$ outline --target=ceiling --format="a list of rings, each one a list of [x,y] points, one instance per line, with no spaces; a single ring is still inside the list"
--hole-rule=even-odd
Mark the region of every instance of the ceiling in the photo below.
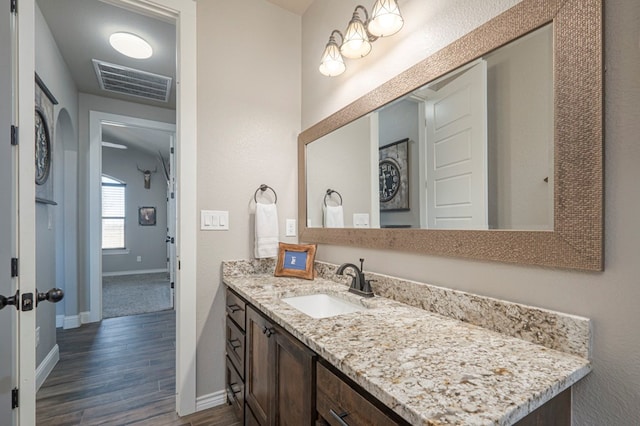
[[[170,23],[158,20],[117,7],[98,0],[36,0],[79,92],[164,108],[175,109],[175,59],[176,55],[175,26]],[[171,92],[167,102],[149,100],[102,90],[98,83],[92,60],[96,59],[123,66],[170,77],[172,78]],[[103,125],[103,140],[142,150],[155,157],[161,151],[164,158],[168,158],[169,144],[169,137],[167,133],[145,129]],[[144,60],[128,58],[114,50],[108,43],[109,35],[118,30],[137,34],[151,44],[154,53],[151,58]]]
[[[109,4],[109,0],[36,0],[79,92],[165,108],[175,109],[176,42],[175,33],[175,26],[171,23],[146,16]],[[110,63],[173,78],[168,102],[155,101],[101,90],[91,59],[96,59]],[[103,126],[103,140],[143,150],[155,156],[160,149],[166,159],[168,155],[168,135],[146,130],[112,126]],[[109,36],[116,31],[136,33],[152,45],[154,53],[151,58],[144,60],[129,58],[115,51],[108,43]],[[265,0],[296,14],[302,15],[314,0]]]

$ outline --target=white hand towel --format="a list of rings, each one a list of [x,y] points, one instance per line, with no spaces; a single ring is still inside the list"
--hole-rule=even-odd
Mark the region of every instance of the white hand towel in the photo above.
[[[344,228],[344,219],[343,208],[340,204],[339,206],[324,206],[324,226],[327,228]]]
[[[255,258],[262,258],[274,257],[278,255],[279,232],[278,225],[277,208],[275,203],[271,204],[256,203],[255,228]]]

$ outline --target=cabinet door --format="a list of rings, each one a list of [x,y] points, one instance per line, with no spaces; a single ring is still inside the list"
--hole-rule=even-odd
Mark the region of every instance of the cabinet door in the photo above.
[[[271,338],[275,340],[275,366],[276,370],[275,379],[274,413],[276,413],[275,424],[279,426],[294,426],[313,425],[315,416],[315,403],[313,395],[314,384],[314,367],[315,353],[279,327],[276,327],[276,334]]]
[[[273,345],[276,340],[271,338],[273,331],[273,325],[251,307],[247,307],[246,314],[246,345],[247,351],[245,383],[246,389],[245,399],[259,424],[266,426],[270,424],[273,417],[272,412],[272,392],[275,370],[273,366]]]

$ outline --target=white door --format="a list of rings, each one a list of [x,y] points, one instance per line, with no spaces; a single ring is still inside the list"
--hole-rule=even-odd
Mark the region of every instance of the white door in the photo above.
[[[167,184],[167,258],[168,260],[167,265],[169,270],[171,290],[170,289],[171,299],[171,307],[174,307],[175,283],[176,251],[176,222],[175,169],[175,149],[174,145],[175,135],[171,135],[170,139],[169,176]]]
[[[426,153],[427,222],[429,228],[458,229],[488,229],[487,174],[487,116],[486,61],[480,60],[477,64],[436,90],[425,103],[427,148]]]
[[[5,297],[0,300],[0,423],[9,426],[17,424],[17,411],[12,408],[12,389],[18,387],[17,361],[17,311],[15,307],[10,305],[3,306],[9,297],[15,295],[17,288],[8,266],[11,258],[15,257],[15,236],[12,231],[15,225],[15,189],[14,149],[11,145],[9,129],[11,128],[13,112],[12,91],[12,68],[13,60],[9,61],[0,62],[0,197],[3,201],[0,205],[0,265],[5,265],[0,270],[0,296]],[[0,22],[0,58],[12,58],[12,27],[11,23],[12,15],[2,12],[2,22]]]

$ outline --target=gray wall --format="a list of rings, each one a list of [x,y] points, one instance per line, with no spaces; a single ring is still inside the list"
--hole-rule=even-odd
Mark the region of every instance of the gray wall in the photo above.
[[[59,102],[54,108],[54,134],[51,139],[54,144],[52,162],[52,177],[54,181],[54,200],[59,204],[55,206],[36,205],[36,254],[38,265],[36,273],[38,291],[46,291],[53,287],[60,287],[66,292],[65,300],[54,306],[48,303],[41,304],[37,311],[37,324],[40,328],[40,343],[37,349],[37,365],[41,362],[56,344],[55,328],[56,322],[56,311],[61,315],[74,315],[78,313],[75,282],[65,276],[65,265],[75,267],[77,263],[76,252],[77,240],[71,239],[65,240],[65,236],[75,236],[77,223],[69,223],[65,233],[63,208],[75,213],[77,207],[75,194],[64,193],[67,189],[63,184],[62,171],[67,170],[69,174],[68,179],[74,182],[77,178],[73,171],[77,169],[76,163],[65,163],[65,152],[73,152],[77,150],[77,90],[40,10],[36,4],[35,63],[36,71]],[[70,277],[75,276],[76,270],[68,272]],[[65,123],[58,127],[59,122]],[[61,139],[60,134],[66,136]]]
[[[157,157],[136,149],[129,149],[125,150],[102,147],[102,173],[126,183],[125,216],[125,242],[128,253],[114,254],[104,254],[109,251],[103,251],[103,262],[102,269],[103,275],[126,272],[131,273],[142,271],[151,271],[166,270],[166,263],[167,253],[165,239],[167,235],[167,213],[166,190],[167,186],[162,167]],[[156,207],[156,226],[141,226],[138,222],[138,207]],[[144,170],[153,170],[157,164],[158,172],[151,175],[151,184],[149,189],[145,189],[142,174],[137,169],[137,165]],[[140,262],[136,261],[138,256],[142,257]]]
[[[364,257],[371,270],[377,272],[587,317],[593,321],[593,372],[575,386],[573,394],[573,425],[636,425],[640,416],[640,336],[637,329],[640,319],[640,295],[638,249],[640,242],[639,210],[640,156],[638,106],[640,102],[640,2],[624,0],[605,1],[604,44],[605,76],[605,272],[592,273],[412,254],[393,251],[321,245],[318,250],[318,259],[339,263]],[[302,118],[303,128],[307,128],[450,42],[517,2],[506,0],[494,0],[485,2],[436,0],[428,2],[410,1],[401,4],[403,14],[407,17],[404,30],[392,37],[375,41],[371,55],[358,61],[350,61],[348,71],[338,78],[328,79],[317,72],[318,52],[324,45],[333,25],[349,18],[357,1],[328,0],[313,3],[303,18],[303,107]]]

